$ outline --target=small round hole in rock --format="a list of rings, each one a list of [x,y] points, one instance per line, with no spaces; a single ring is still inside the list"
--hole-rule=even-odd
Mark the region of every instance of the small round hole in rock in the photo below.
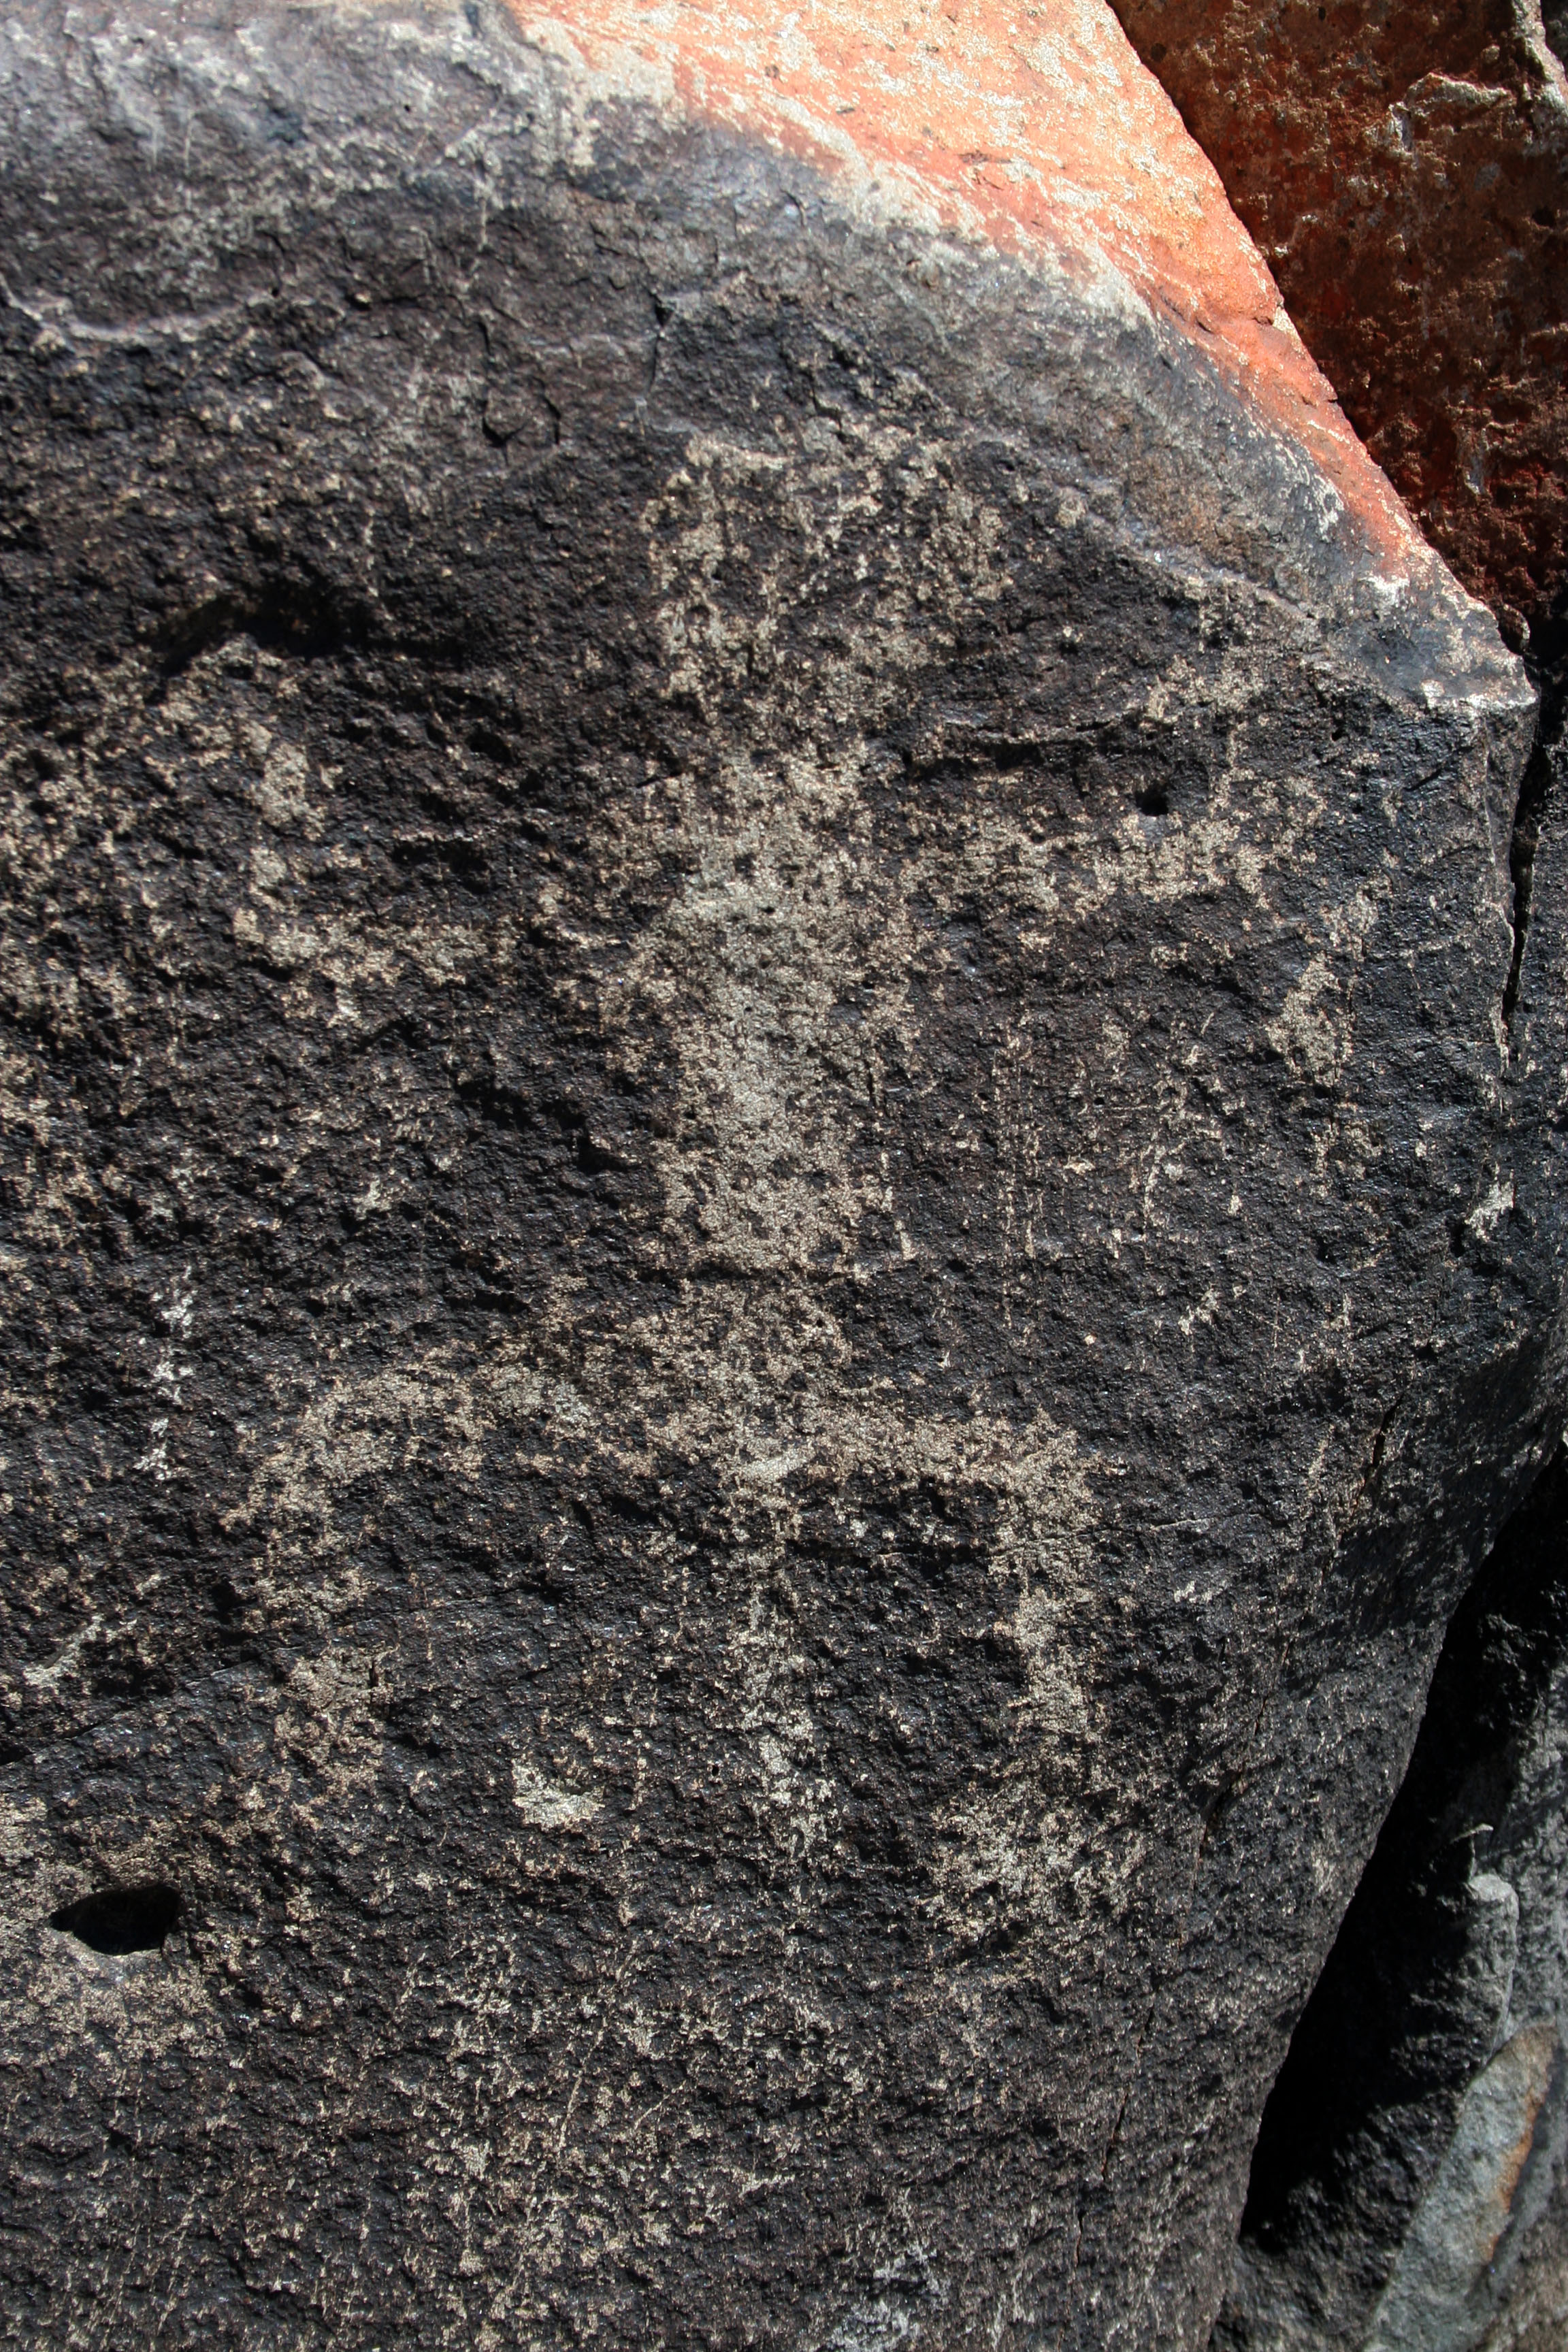
[[[1150,817],[1161,817],[1169,814],[1169,803],[1167,793],[1162,785],[1149,785],[1136,794],[1136,804],[1141,813]]]
[[[50,1916],[50,1927],[71,1935],[93,1951],[114,1956],[160,1949],[180,1916],[184,1906],[176,1888],[160,1881],[128,1886],[104,1888],[58,1909]]]

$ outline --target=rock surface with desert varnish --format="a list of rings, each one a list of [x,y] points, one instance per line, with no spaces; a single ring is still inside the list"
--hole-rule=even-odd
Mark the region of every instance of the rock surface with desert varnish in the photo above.
[[[1458,1595],[1562,1428],[1556,1149],[1563,935],[1554,827],[1539,811],[1527,909],[1510,857],[1534,704],[1523,674],[1353,439],[1202,155],[1108,15],[805,11],[776,55],[733,14],[171,8],[20,11],[0,42],[6,1363],[4,2093],[10,2148],[0,2293],[12,2338],[34,2346],[1014,2347],[1203,2347],[1226,2291],[1259,2114],[1405,1766]]]

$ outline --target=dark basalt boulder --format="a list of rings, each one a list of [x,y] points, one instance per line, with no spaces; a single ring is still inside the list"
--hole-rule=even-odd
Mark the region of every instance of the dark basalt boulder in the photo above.
[[[1407,1765],[1449,1619],[1562,1431],[1563,864],[1548,799],[1510,862],[1534,706],[1524,675],[1353,447],[1193,148],[1100,10],[1063,11],[1052,51],[921,19],[935,88],[1058,90],[1036,150],[933,163],[824,11],[785,27],[778,102],[726,76],[717,18],[601,54],[590,17],[142,5],[19,13],[0,37],[6,1357],[4,2061],[9,2147],[0,2304],[18,2344],[1200,2347],[1226,2294],[1259,2116]],[[1148,222],[1105,201],[1102,163],[1137,149]],[[813,38],[822,113],[788,83]]]

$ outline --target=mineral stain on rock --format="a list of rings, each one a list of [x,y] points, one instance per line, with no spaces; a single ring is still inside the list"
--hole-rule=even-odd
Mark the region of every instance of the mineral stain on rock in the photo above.
[[[1561,1432],[1563,882],[1553,807],[1540,807],[1525,933],[1509,851],[1535,708],[1522,668],[1427,549],[1334,407],[1201,154],[1104,11],[1027,19],[810,9],[782,30],[720,14],[136,5],[13,14],[0,41],[5,1130],[6,1290],[3,2074],[13,2168],[0,2274],[13,2338],[55,2344],[1201,2347],[1226,2294],[1259,2114],[1405,1769],[1455,1602]],[[183,1906],[158,1959],[89,1949],[106,1889],[162,1887]]]

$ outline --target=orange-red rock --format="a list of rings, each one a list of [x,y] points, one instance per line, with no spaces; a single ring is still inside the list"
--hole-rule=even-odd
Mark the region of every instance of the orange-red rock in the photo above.
[[[658,7],[639,0],[562,0],[545,8],[509,0],[526,37],[597,71],[606,89],[638,90],[689,115],[723,122],[814,161],[871,203],[992,242],[1005,251],[1076,256],[1081,268],[1117,267],[1136,289],[1179,322],[1270,425],[1297,439],[1397,570],[1418,562],[1403,519],[1298,336],[1255,245],[1240,227],[1217,174],[1121,30],[1105,0],[1058,0],[1047,9],[984,0],[809,0],[784,19],[759,0],[686,0]]]

